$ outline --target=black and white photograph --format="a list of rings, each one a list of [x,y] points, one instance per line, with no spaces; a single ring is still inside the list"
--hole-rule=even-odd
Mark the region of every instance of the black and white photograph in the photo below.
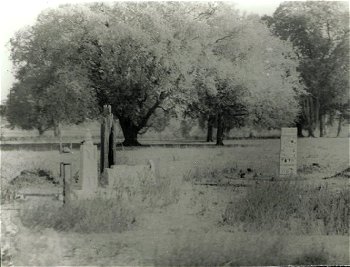
[[[137,266],[169,267],[174,266],[350,266],[350,194],[349,1],[313,1],[251,0],[201,1],[5,0],[0,3],[0,57],[1,98],[0,102],[1,266]]]

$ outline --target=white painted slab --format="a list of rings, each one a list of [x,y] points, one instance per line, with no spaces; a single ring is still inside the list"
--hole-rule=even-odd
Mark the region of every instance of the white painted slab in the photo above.
[[[297,175],[297,128],[283,128],[281,129],[280,148],[280,154],[279,175],[281,177],[292,176]]]

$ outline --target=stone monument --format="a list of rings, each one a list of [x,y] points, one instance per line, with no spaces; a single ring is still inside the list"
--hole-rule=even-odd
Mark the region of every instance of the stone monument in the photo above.
[[[92,138],[89,130],[86,134],[84,142],[80,147],[80,164],[79,183],[83,192],[87,194],[92,194],[96,192],[98,187],[98,183],[97,154],[97,146],[93,145]]]
[[[280,154],[279,175],[280,177],[284,177],[293,176],[297,175],[297,128],[282,128],[281,130],[280,147]]]

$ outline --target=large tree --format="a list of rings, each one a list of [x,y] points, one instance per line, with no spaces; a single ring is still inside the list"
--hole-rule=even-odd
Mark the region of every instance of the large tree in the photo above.
[[[70,110],[66,105],[65,98],[88,107],[95,99],[101,108],[105,104],[112,104],[112,111],[119,120],[125,138],[124,145],[138,145],[137,134],[147,126],[150,119],[157,109],[168,109],[185,100],[191,84],[191,62],[198,51],[195,41],[191,37],[195,29],[192,11],[187,6],[180,3],[157,3],[135,3],[97,4],[74,6],[69,5],[43,12],[39,17],[35,25],[18,33],[12,41],[12,58],[16,65],[19,87],[26,89],[34,102],[34,106],[38,106],[42,98],[45,104],[53,104],[48,112],[56,120],[65,120]],[[25,86],[29,78],[34,82],[31,88]],[[71,93],[76,93],[76,97],[69,98]],[[32,94],[36,89],[39,94]],[[14,86],[12,94],[16,91]]]
[[[223,133],[233,127],[241,126],[245,123],[267,127],[277,128],[294,124],[299,111],[298,98],[303,92],[303,87],[296,69],[298,63],[290,43],[282,41],[272,35],[266,26],[262,24],[258,16],[242,16],[235,10],[224,4],[220,4],[215,11],[206,21],[208,28],[205,53],[201,55],[196,73],[195,83],[197,96],[188,108],[188,113],[208,120],[208,136],[210,141],[211,125],[217,125],[217,145],[223,145]]]
[[[96,117],[96,104],[95,93],[87,77],[88,73],[81,63],[74,62],[74,53],[77,45],[67,37],[74,32],[67,26],[72,25],[77,21],[66,22],[54,12],[49,14],[41,14],[34,26],[18,31],[11,41],[12,50],[11,57],[15,67],[15,75],[16,81],[10,91],[7,103],[7,118],[12,126],[18,126],[24,129],[37,129],[40,135],[48,129],[54,129],[55,136],[60,134],[59,125],[63,123],[72,123],[76,124],[82,122],[86,119]],[[50,20],[57,21],[57,25],[49,24]]]
[[[309,136],[314,136],[315,127],[319,124],[320,136],[323,136],[325,115],[333,114],[339,107],[339,100],[346,98],[348,89],[347,82],[339,84],[338,80],[344,81],[348,80],[349,68],[349,24],[348,8],[344,2],[310,1],[305,2],[285,2],[280,5],[271,17],[264,18],[274,33],[282,39],[291,41],[300,60],[299,70],[307,89],[308,94],[301,99],[302,108],[302,112],[299,117],[299,134],[301,134],[302,127],[309,131]]]
[[[124,145],[138,145],[137,134],[146,127],[152,115],[158,108],[167,109],[172,107],[183,100],[191,89],[191,78],[190,73],[192,66],[191,58],[196,58],[195,40],[190,42],[191,30],[189,17],[180,12],[182,5],[174,3],[130,3],[126,4],[118,4],[110,8],[105,6],[99,7],[98,12],[107,13],[107,22],[96,27],[99,33],[96,37],[98,43],[95,47],[96,57],[92,59],[91,69],[97,68],[92,79],[95,84],[101,104],[107,102],[111,104],[113,112],[119,120],[125,138]]]
[[[44,68],[33,69],[37,66],[30,66],[26,65],[21,67],[21,74],[18,75],[16,83],[12,87],[7,102],[6,116],[11,126],[18,126],[26,130],[37,129],[40,136],[49,129],[53,129],[55,136],[60,136],[60,123],[72,123],[77,124],[82,122],[88,118],[94,118],[96,114],[96,102],[94,98],[92,89],[85,80],[85,74],[81,74],[78,70],[72,68],[56,70],[54,66],[43,69]]]

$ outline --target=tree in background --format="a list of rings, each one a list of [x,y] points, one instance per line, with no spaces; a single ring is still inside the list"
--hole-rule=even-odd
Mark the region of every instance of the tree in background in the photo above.
[[[17,126],[27,130],[37,129],[40,136],[49,129],[53,129],[55,136],[60,136],[60,123],[73,124],[78,124],[89,118],[94,118],[96,114],[95,101],[92,96],[87,87],[84,86],[84,82],[79,77],[78,73],[74,71],[74,78],[69,71],[57,73],[54,69],[47,70],[46,74],[41,68],[42,72],[36,73],[34,77],[30,77],[30,70],[24,75],[19,78],[12,88],[7,101],[7,107],[6,114],[8,121],[12,127]]]
[[[177,3],[118,3],[113,5],[101,4],[74,6],[69,5],[43,12],[39,17],[35,25],[20,32],[12,40],[12,59],[16,66],[16,76],[19,86],[13,87],[9,103],[14,105],[18,87],[30,100],[37,121],[45,121],[44,130],[61,122],[77,122],[89,117],[87,113],[96,102],[101,106],[111,104],[114,115],[118,118],[125,137],[124,145],[138,145],[137,134],[146,127],[152,115],[159,108],[166,109],[175,105],[177,100],[183,98],[188,89],[190,58],[195,56],[195,50],[191,46],[196,42],[189,42],[191,33],[185,15],[180,12],[181,5]],[[13,118],[19,112],[9,115],[10,121],[17,123]],[[22,103],[28,98],[21,98]]]
[[[71,5],[45,11],[39,16],[35,25],[19,32],[12,40],[12,59],[16,65],[17,84],[11,90],[12,103],[18,101],[31,107],[32,113],[28,120],[41,122],[43,129],[54,127],[63,122],[76,123],[97,115],[93,107],[110,104],[115,117],[119,120],[124,136],[124,145],[139,145],[137,137],[153,124],[160,126],[171,110],[180,115],[189,103],[200,109],[190,116],[207,116],[217,123],[217,144],[222,145],[223,134],[229,128],[244,122],[275,127],[292,124],[298,111],[297,98],[301,91],[292,51],[288,44],[271,35],[264,24],[259,22],[259,17],[242,17],[230,4],[213,4],[169,2],[130,3]]]
[[[300,73],[307,90],[308,94],[301,98],[302,112],[299,117],[298,126],[300,136],[302,133],[302,127],[306,129],[310,136],[314,137],[314,130],[318,124],[321,137],[324,133],[324,124],[325,116],[334,114],[336,112],[342,113],[347,104],[343,101],[347,99],[349,66],[349,21],[348,8],[345,3],[340,2],[314,1],[307,1],[305,2],[285,2],[280,5],[274,13],[272,17],[267,16],[262,19],[267,22],[273,33],[283,40],[290,40],[293,44],[296,52],[300,61],[298,69]]]
[[[284,42],[273,36],[257,16],[240,16],[237,11],[221,3],[216,10],[205,20],[208,26],[207,36],[202,40],[206,49],[199,59],[198,67],[196,71],[194,80],[196,88],[197,96],[189,106],[187,113],[200,118],[214,121],[217,126],[217,145],[223,145],[223,138],[224,132],[232,128],[246,124],[276,128],[294,124],[299,111],[298,98],[304,92],[297,70],[298,62],[291,46],[288,42]],[[208,138],[210,141],[210,128],[208,127]]]
[[[93,89],[88,79],[86,70],[79,64],[72,62],[74,51],[73,43],[69,42],[67,36],[71,31],[68,25],[51,25],[47,23],[48,18],[43,14],[38,17],[37,23],[34,26],[18,32],[11,40],[12,52],[11,57],[16,69],[15,76],[16,82],[11,89],[7,103],[7,117],[11,126],[18,126],[24,129],[37,129],[40,135],[49,129],[53,129],[56,136],[60,135],[60,123],[67,123],[77,124],[88,118],[94,118],[96,115],[96,103]],[[51,20],[59,20],[59,17],[52,14]]]

